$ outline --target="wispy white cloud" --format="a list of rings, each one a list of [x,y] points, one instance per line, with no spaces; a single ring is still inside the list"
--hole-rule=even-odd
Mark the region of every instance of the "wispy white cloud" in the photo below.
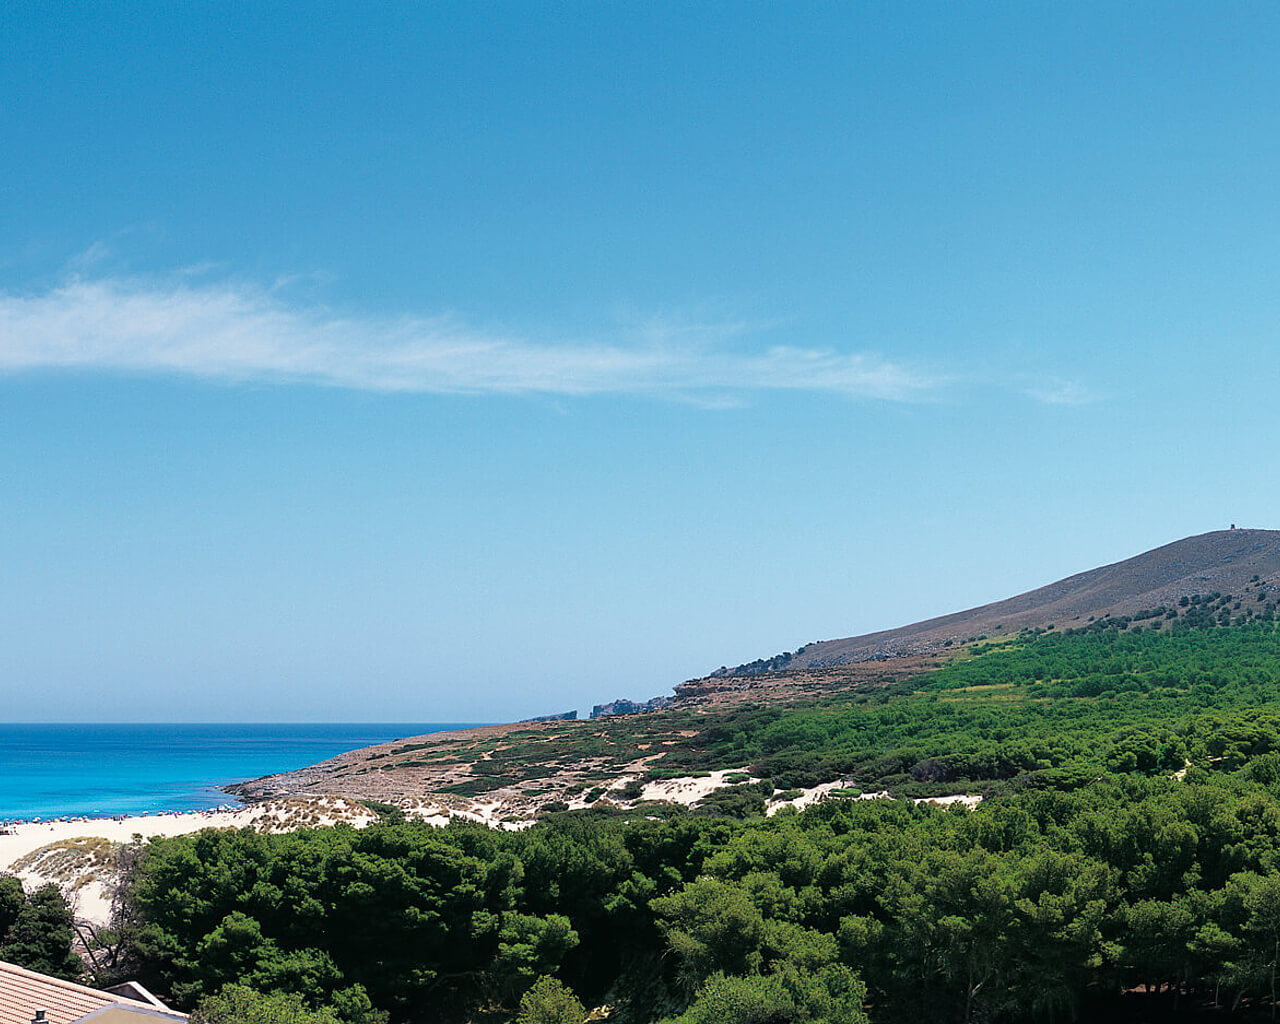
[[[86,272],[107,260],[111,255],[111,249],[105,242],[98,240],[89,245],[86,249],[74,256],[69,263],[69,267],[77,272]]]
[[[0,292],[0,373],[55,369],[185,375],[216,380],[298,382],[378,391],[574,395],[623,393],[677,396],[713,406],[732,403],[742,393],[772,390],[821,392],[892,401],[916,400],[936,392],[944,383],[940,378],[873,355],[813,347],[775,346],[763,350],[743,344],[744,325],[650,326],[589,340],[539,341],[478,330],[454,318],[352,316],[287,301],[279,292],[233,282],[199,283],[186,274],[163,279],[109,278],[79,279],[36,293]]]
[[[1079,406],[1094,403],[1102,397],[1092,390],[1077,382],[1052,379],[1038,384],[1025,387],[1023,392],[1029,397],[1044,404],[1068,406]]]

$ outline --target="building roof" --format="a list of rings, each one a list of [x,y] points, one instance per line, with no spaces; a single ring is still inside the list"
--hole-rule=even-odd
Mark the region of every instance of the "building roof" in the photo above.
[[[152,993],[139,983],[132,980],[128,980],[117,985],[106,987],[103,991],[114,996],[121,997],[143,1003],[164,1011],[168,1011],[168,1007]]]
[[[178,1015],[171,1011],[164,1011],[144,1006],[125,1005],[123,1002],[93,1012],[80,1020],[79,1024],[167,1024],[186,1019],[182,1015]]]
[[[39,1010],[45,1011],[49,1024],[73,1024],[94,1013],[111,1007],[146,1012],[155,1020],[184,1021],[185,1015],[172,1011],[159,1012],[149,1004],[58,979],[0,961],[0,1024],[30,1024]]]

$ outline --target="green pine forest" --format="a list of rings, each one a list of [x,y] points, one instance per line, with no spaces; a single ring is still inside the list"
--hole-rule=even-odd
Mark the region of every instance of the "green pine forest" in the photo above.
[[[747,780],[723,787],[694,809],[654,803],[548,812],[532,829],[508,833],[458,821],[443,829],[409,821],[389,805],[376,825],[273,833],[210,831],[133,847],[114,934],[121,968],[208,1022],[369,1024],[610,1021],[618,1024],[1007,1022],[1117,1019],[1273,1019],[1280,996],[1280,626],[1270,603],[1211,593],[1136,615],[970,643],[943,667],[905,683],[825,693],[790,705],[744,702],[705,718],[652,768],[657,777],[744,766]],[[821,803],[765,817],[770,800],[833,779],[843,785]],[[914,803],[913,797],[964,793],[984,797],[974,809]],[[857,799],[884,790],[892,799]]]

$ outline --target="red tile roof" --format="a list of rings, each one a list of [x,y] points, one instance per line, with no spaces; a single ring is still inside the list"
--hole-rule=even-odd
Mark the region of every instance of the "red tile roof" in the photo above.
[[[40,974],[8,963],[0,962],[0,1024],[31,1024],[37,1010],[45,1010],[49,1024],[72,1024],[94,1011],[115,1005],[155,1010],[147,1004]],[[170,1011],[173,1021],[185,1020],[185,1015]]]

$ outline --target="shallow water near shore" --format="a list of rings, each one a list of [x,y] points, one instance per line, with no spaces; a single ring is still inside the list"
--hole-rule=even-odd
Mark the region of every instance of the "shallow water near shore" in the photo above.
[[[220,787],[262,775],[304,767],[346,751],[399,738],[463,727],[472,723],[440,723],[94,724],[0,724],[0,820],[132,814],[162,811],[189,811],[236,804]]]

